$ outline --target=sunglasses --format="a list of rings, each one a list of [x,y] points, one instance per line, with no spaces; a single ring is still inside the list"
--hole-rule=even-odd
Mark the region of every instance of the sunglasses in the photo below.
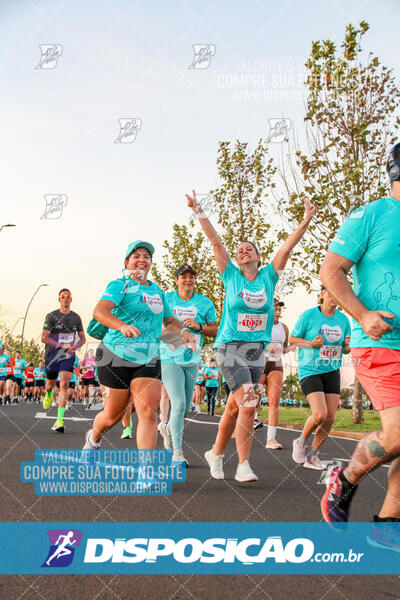
[[[70,299],[72,298],[71,294],[61,294],[59,297],[59,299]]]

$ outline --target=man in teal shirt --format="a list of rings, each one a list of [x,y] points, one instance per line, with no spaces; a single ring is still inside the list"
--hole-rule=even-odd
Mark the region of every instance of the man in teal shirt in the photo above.
[[[355,371],[361,383],[381,417],[382,430],[368,433],[360,441],[347,467],[333,469],[321,505],[323,516],[329,522],[347,522],[351,500],[361,478],[383,464],[392,462],[388,475],[388,491],[379,515],[374,517],[374,521],[400,521],[400,295],[399,291],[400,271],[400,250],[399,233],[400,211],[400,144],[396,144],[390,154],[387,164],[387,169],[391,185],[391,195],[362,206],[351,213],[337,233],[321,268],[321,280],[333,297],[354,319],[351,341],[352,354],[355,364]],[[354,292],[346,276],[353,267]],[[374,545],[387,547],[382,539]]]

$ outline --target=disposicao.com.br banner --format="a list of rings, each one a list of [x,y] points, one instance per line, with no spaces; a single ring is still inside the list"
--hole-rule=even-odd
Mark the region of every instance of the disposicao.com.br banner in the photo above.
[[[0,549],[0,573],[21,574],[210,574],[394,574],[399,572],[399,557],[400,523],[350,523],[343,529],[335,531],[326,523],[268,523],[264,522],[240,523],[156,523],[123,522],[115,523],[48,523],[0,523],[1,544]]]

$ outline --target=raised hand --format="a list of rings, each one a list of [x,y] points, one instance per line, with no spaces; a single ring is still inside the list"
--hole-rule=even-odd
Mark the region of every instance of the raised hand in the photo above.
[[[318,211],[318,209],[317,205],[311,205],[311,204],[308,197],[303,195],[302,199],[305,209],[304,220],[309,221],[313,218],[314,214]]]
[[[200,210],[201,208],[200,204],[197,203],[196,194],[195,190],[193,190],[192,193],[193,195],[191,196],[187,194],[186,193],[187,203],[188,207],[192,209],[194,212],[198,212],[199,208]]]

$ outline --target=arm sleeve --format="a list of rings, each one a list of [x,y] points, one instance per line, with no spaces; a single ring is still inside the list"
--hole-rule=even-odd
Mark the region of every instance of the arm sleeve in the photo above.
[[[81,318],[78,314],[77,316],[77,324],[78,332],[82,332],[83,331],[83,327]]]
[[[273,267],[273,263],[271,261],[267,266],[263,267],[262,270],[264,272],[268,279],[270,279],[275,285],[279,278],[279,277],[276,273]]]
[[[217,317],[215,307],[211,300],[210,299],[210,303],[205,314],[205,321],[208,323],[216,322],[217,321]]]
[[[163,318],[168,318],[174,315],[173,314],[167,298],[165,294],[161,290],[161,296],[163,304],[164,310]]]
[[[235,270],[240,270],[234,265],[233,265],[232,261],[229,259],[228,263],[224,271],[220,276],[224,284],[225,285],[233,276],[235,272]]]
[[[365,252],[368,244],[371,227],[371,221],[370,212],[367,207],[361,206],[350,214],[348,218],[343,223],[336,234],[329,248],[329,250],[355,263],[357,263]]]
[[[113,302],[115,306],[119,305],[124,297],[125,293],[125,287],[123,279],[118,279],[110,282],[107,287],[105,291],[99,300],[105,300]]]
[[[304,338],[306,331],[306,318],[304,313],[300,315],[291,333],[291,335],[295,337]]]
[[[48,313],[45,318],[45,321],[43,325],[43,329],[48,330],[50,331],[52,328],[54,324],[54,319],[52,314],[50,313]]]

